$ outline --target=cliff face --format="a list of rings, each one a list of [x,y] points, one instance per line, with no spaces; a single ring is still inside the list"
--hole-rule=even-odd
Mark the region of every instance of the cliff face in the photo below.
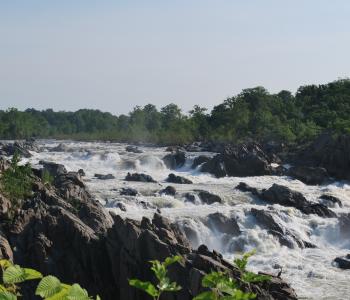
[[[104,299],[139,300],[148,298],[143,293],[128,285],[128,279],[135,278],[153,280],[153,275],[150,271],[148,261],[154,259],[162,260],[169,256],[180,255],[184,258],[181,264],[176,264],[170,267],[170,277],[184,288],[178,293],[165,295],[163,299],[174,299],[189,300],[201,290],[201,278],[207,273],[213,270],[226,270],[239,281],[240,271],[224,260],[219,253],[209,251],[204,245],[194,251],[186,238],[177,227],[159,214],[155,214],[152,220],[145,218],[140,221],[125,219],[110,213],[89,194],[79,174],[74,172],[67,172],[58,166],[50,166],[50,171],[55,176],[52,186],[44,185],[38,177],[34,178],[33,197],[24,201],[22,208],[15,211],[9,220],[8,213],[12,205],[4,196],[0,195],[0,256],[11,259],[23,266],[32,267],[44,273],[57,276],[64,282],[70,283],[77,282],[87,289],[90,294],[98,294]],[[297,299],[295,292],[279,278],[272,277],[272,281],[243,287],[258,294],[257,299]],[[30,288],[23,291],[25,299],[32,299]],[[6,162],[2,170],[6,167]]]

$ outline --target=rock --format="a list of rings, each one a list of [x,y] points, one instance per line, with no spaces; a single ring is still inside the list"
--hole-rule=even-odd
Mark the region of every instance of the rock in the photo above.
[[[186,203],[188,200],[188,202],[195,203],[196,198],[194,194],[190,193],[185,193],[184,195]]]
[[[301,165],[308,165],[316,167],[320,166],[326,169],[329,175],[338,179],[350,180],[350,134],[338,135],[334,135],[326,133],[321,135],[307,148],[297,155],[297,162]]]
[[[99,202],[94,200],[87,190],[78,180],[80,174],[73,172],[57,175],[53,186],[47,187],[37,177],[34,184],[33,197],[24,201],[23,207],[13,217],[13,221],[5,225],[0,218],[2,234],[0,234],[0,254],[10,259],[12,250],[14,263],[24,266],[29,266],[45,274],[51,274],[60,278],[61,282],[78,283],[85,288],[93,295],[99,294],[102,299],[137,300],[145,299],[145,294],[129,285],[128,279],[135,278],[142,280],[151,280],[153,275],[148,261],[156,259],[161,261],[170,256],[181,254],[183,261],[169,267],[169,277],[182,286],[182,290],[170,296],[172,300],[190,300],[201,291],[201,278],[207,273],[213,271],[225,271],[238,282],[241,275],[240,271],[222,258],[220,254],[202,247],[197,251],[191,248],[189,242],[178,226],[158,214],[154,214],[153,221],[143,217],[142,222],[123,218],[113,213],[109,213]],[[295,292],[281,279],[274,277],[263,284],[251,284],[244,287],[245,290],[256,293],[258,299],[297,299]],[[32,299],[33,290],[22,289],[23,299]],[[164,295],[164,299],[171,299]]]
[[[115,205],[115,207],[120,209],[120,210],[125,212],[126,210],[127,212],[126,206],[121,202],[117,202]]]
[[[94,177],[98,178],[96,179],[104,180],[108,180],[115,179],[115,176],[111,174],[94,174]]]
[[[256,176],[269,175],[273,173],[273,169],[270,165],[268,157],[263,151],[258,143],[252,143],[248,144],[245,144],[229,147],[225,149],[224,153],[216,155],[209,161],[203,164],[200,171],[211,173],[217,177],[232,176],[244,177],[247,176]]]
[[[79,175],[83,177],[86,176],[86,175],[83,169],[79,169],[78,172]]]
[[[143,153],[142,149],[141,151],[137,146],[130,146],[130,145],[125,148],[125,149],[127,152],[136,153]]]
[[[350,269],[350,254],[345,255],[347,256],[338,257],[334,259],[334,261],[337,265],[339,268],[344,269]]]
[[[247,184],[243,182],[241,182],[234,188],[237,189],[243,192],[251,192],[253,195],[258,196],[260,195],[260,191],[259,193],[258,189],[251,187]]]
[[[120,195],[132,196],[136,196],[138,195],[138,191],[137,190],[133,188],[128,187],[126,188],[122,188],[120,192]]]
[[[127,176],[125,178],[126,181],[133,181],[146,182],[150,182],[155,183],[156,181],[149,175],[148,175],[141,173],[132,173],[134,174],[127,173]]]
[[[21,157],[30,158],[32,155],[27,148],[26,144],[22,142],[17,141],[17,142],[6,144],[2,146],[2,152],[7,156],[11,156],[15,154],[16,153]]]
[[[261,198],[266,201],[273,204],[279,204],[285,206],[289,206],[294,207],[306,214],[316,214],[323,217],[336,217],[336,214],[324,205],[323,204],[313,203],[309,202],[300,192],[294,191],[285,186],[274,184],[270,188],[266,190],[261,193]]]
[[[342,207],[343,206],[341,200],[338,198],[334,196],[326,194],[324,194],[320,196],[321,201],[322,200],[326,200],[323,202],[329,203],[327,204],[331,203],[333,207],[336,204],[340,206],[338,207]]]
[[[181,146],[169,146],[164,150],[167,152],[176,152],[180,151],[183,152],[186,150]]]
[[[291,232],[284,226],[282,224],[278,219],[277,213],[272,211],[255,209],[256,208],[252,208],[251,211],[252,214],[256,219],[259,226],[268,230],[268,233],[274,236],[279,240],[280,244],[289,248],[295,248],[295,244],[300,248],[315,248],[315,246],[309,242],[304,241]]]
[[[206,222],[207,226],[214,230],[224,233],[236,236],[240,235],[241,232],[238,224],[236,220],[236,219],[227,217],[221,213],[217,212],[218,213],[213,213],[208,215],[206,219]]]
[[[296,166],[288,169],[287,174],[287,175],[295,178],[301,181],[306,184],[313,185],[318,185],[324,183],[325,181],[329,179],[326,168],[318,167]]]
[[[184,152],[180,151],[176,151],[176,152],[169,154],[167,154],[164,158],[163,156],[163,160],[167,168],[172,169],[176,169],[181,167],[185,164],[186,160],[186,157]]]
[[[191,167],[193,169],[194,169],[206,162],[210,161],[210,157],[203,155],[201,155],[195,158]]]
[[[162,194],[168,195],[175,196],[176,192],[176,189],[172,186],[167,186],[166,188],[161,190],[159,193]]]
[[[8,219],[8,214],[11,208],[11,204],[10,200],[9,200],[4,196],[0,194],[0,219],[4,219],[2,220]]]
[[[0,259],[4,259],[11,260],[12,262],[13,258],[13,252],[9,243],[5,235],[3,234],[1,230],[0,231]]]
[[[44,161],[39,161],[39,164],[43,166],[43,171],[47,171],[51,176],[55,177],[67,173],[67,171],[64,165],[55,163],[54,162]]]
[[[49,151],[52,152],[67,152],[71,151],[71,148],[70,148],[66,145],[62,143],[61,142],[58,146],[50,148]]]
[[[8,169],[10,165],[9,161],[5,159],[6,158],[0,156],[0,173],[1,173],[7,169]]]
[[[207,191],[201,190],[196,192],[198,192],[198,195],[201,201],[206,204],[210,204],[209,205],[217,202],[218,203],[222,203],[222,199],[217,195],[211,193]]]
[[[176,176],[176,175],[172,173],[170,174],[169,174],[167,179],[166,180],[167,182],[181,184],[190,184],[194,183],[192,181],[180,176]]]

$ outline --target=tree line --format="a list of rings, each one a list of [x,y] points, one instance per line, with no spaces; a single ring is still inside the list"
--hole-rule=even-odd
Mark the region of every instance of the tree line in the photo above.
[[[276,94],[272,94],[262,87],[257,87],[243,90],[237,95],[228,98],[208,112],[206,108],[195,105],[191,111],[185,113],[175,104],[171,103],[158,110],[155,105],[136,106],[129,114],[116,116],[110,113],[97,110],[83,109],[73,112],[60,111],[56,112],[51,109],[42,110],[28,109],[22,112],[12,107],[4,111],[0,110],[0,139],[47,138],[93,139],[127,142],[147,142],[161,144],[180,144],[195,141],[226,141],[237,142],[249,138],[261,141],[272,140],[288,142],[298,142],[312,139],[321,132],[325,130],[350,133],[350,79],[342,79],[322,85],[309,85],[301,86],[294,95],[289,91],[283,90]]]

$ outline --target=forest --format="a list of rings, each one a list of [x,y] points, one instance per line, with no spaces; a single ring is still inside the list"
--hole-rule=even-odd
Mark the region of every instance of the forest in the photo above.
[[[260,141],[272,140],[291,143],[310,140],[323,131],[329,131],[341,133],[350,133],[350,79],[340,79],[333,82],[321,85],[309,85],[301,86],[294,95],[288,90],[283,90],[276,94],[272,94],[262,87],[245,89],[237,95],[228,98],[208,112],[207,108],[196,105],[188,112],[184,112],[175,104],[171,103],[158,110],[155,105],[149,104],[143,107],[137,106],[129,114],[116,116],[110,113],[97,110],[83,109],[73,112],[60,111],[56,112],[50,109],[40,111],[32,108],[21,111],[15,108],[0,111],[0,139],[51,138],[89,140],[108,140],[122,142],[138,142],[162,144],[182,144],[197,141],[214,141],[237,142],[249,139]]]

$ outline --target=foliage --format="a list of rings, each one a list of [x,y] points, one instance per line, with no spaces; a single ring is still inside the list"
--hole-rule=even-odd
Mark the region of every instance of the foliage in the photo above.
[[[7,260],[0,260],[0,264],[3,276],[2,277],[2,282],[0,285],[0,300],[15,300],[19,297],[21,297],[19,284],[31,280],[40,280],[35,293],[36,295],[48,300],[88,300],[93,299],[88,294],[86,290],[81,287],[77,284],[70,285],[61,283],[59,279],[51,275],[43,277],[41,273],[35,270],[27,268],[23,268],[18,265],[13,264]],[[96,300],[100,299],[98,296]]]
[[[32,188],[33,178],[31,166],[28,164],[21,166],[18,164],[20,160],[19,155],[15,153],[12,158],[11,162],[10,167],[1,174],[0,181],[0,186],[1,190],[6,197],[8,197],[11,202],[14,209],[19,207],[24,199],[31,196],[32,192]]]
[[[48,170],[44,169],[43,170],[41,177],[43,183],[45,184],[52,185],[53,181],[54,181],[54,177],[52,176]]]
[[[128,281],[130,285],[142,290],[149,295],[154,299],[159,299],[163,292],[174,292],[178,291],[182,288],[175,283],[176,282],[171,282],[167,274],[167,269],[170,265],[180,261],[181,257],[179,256],[167,257],[163,263],[157,260],[150,261],[151,265],[152,265],[151,269],[155,275],[158,281],[156,286],[148,281],[142,281],[138,279],[132,279]]]

